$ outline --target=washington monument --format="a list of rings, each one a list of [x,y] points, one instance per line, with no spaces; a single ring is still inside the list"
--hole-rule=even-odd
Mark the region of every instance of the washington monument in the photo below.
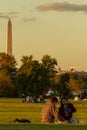
[[[7,44],[6,42],[7,48],[6,47],[7,51],[6,49],[7,52],[6,53],[10,56],[12,56],[12,24],[10,19],[8,20],[7,29]]]

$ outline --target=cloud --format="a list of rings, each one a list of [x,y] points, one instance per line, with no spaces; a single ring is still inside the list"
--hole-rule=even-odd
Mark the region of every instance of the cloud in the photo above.
[[[10,16],[4,15],[0,15],[0,19],[8,19],[9,17]]]
[[[19,17],[19,14],[21,13],[17,12],[0,12],[0,19],[7,19],[12,18]],[[35,22],[36,20],[36,18],[34,17],[29,17],[31,18],[25,17],[23,18],[22,16],[22,20],[25,22]]]
[[[26,22],[33,22],[31,21],[35,22],[36,20],[36,18],[34,17],[30,17],[32,18],[24,18],[23,21]]]
[[[10,12],[4,13],[6,12],[0,12],[0,19],[4,19],[13,18],[18,16],[19,12]]]
[[[66,2],[58,3],[60,2],[56,2],[52,3],[48,3],[40,5],[37,7],[36,8],[37,10],[42,11],[68,11],[81,12],[79,11],[87,12],[87,4],[81,5],[77,4],[73,4]]]

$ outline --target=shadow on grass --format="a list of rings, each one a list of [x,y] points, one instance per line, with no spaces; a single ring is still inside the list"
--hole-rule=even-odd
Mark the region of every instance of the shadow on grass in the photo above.
[[[58,125],[54,124],[47,125],[41,124],[0,124],[0,130],[58,130],[56,129],[61,130],[86,130],[87,129],[87,125],[62,125],[56,124]]]

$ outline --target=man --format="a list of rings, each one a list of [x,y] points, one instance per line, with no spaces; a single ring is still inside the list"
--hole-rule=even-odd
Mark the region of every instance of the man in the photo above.
[[[49,102],[47,102],[44,106],[42,110],[41,116],[42,120],[41,118],[42,123],[48,123],[46,124],[50,123],[54,123],[54,119],[57,119],[58,117],[58,112],[56,110],[56,106],[55,106],[57,102],[58,101],[56,97],[51,97]]]

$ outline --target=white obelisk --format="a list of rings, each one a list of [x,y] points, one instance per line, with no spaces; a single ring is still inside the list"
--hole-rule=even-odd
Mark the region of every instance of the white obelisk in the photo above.
[[[12,24],[10,18],[9,18],[7,26],[7,54],[10,56],[12,56]]]

